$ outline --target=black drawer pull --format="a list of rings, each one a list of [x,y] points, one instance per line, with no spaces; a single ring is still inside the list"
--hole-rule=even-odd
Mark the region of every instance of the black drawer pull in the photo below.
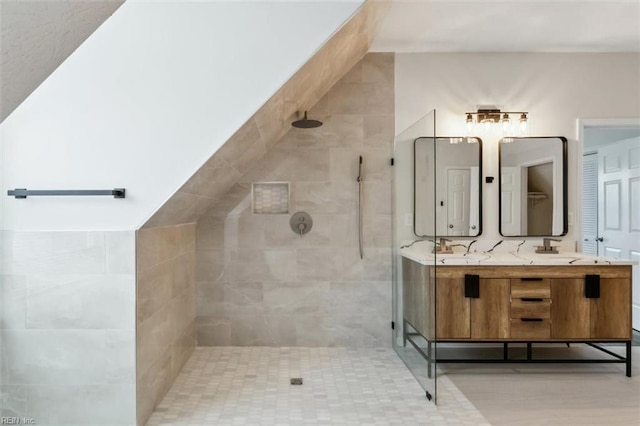
[[[541,322],[544,320],[540,318],[521,318],[521,321],[526,322]]]
[[[533,277],[531,278],[521,278],[521,281],[541,281],[544,279],[542,278]]]
[[[479,275],[465,274],[464,282],[465,288],[465,298],[480,298],[480,290],[479,285],[480,279]]]
[[[600,275],[585,275],[585,298],[590,299],[596,299],[600,298]]]
[[[542,298],[522,298],[520,299],[524,302],[543,302],[544,299]]]

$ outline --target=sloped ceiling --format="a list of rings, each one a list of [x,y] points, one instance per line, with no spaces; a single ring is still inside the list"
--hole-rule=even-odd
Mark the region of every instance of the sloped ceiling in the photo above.
[[[163,204],[142,227],[147,228],[169,226],[195,222],[214,206],[250,168],[254,167],[275,144],[291,127],[291,121],[297,118],[300,111],[311,109],[368,51],[380,21],[388,9],[389,2],[384,0],[368,0],[315,54],[283,87],[279,90],[172,196]]]
[[[0,5],[0,43],[1,51],[0,74],[0,123],[25,99],[122,4],[125,0],[69,0],[45,1],[1,0]]]

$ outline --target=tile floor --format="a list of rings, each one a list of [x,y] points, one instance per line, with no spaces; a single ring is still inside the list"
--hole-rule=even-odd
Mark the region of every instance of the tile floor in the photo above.
[[[218,426],[255,425],[489,425],[486,420],[445,375],[438,380],[439,403],[438,407],[427,401],[423,390],[403,363],[393,349],[237,347],[198,347],[166,396],[153,413],[147,425],[214,425]],[[303,386],[291,386],[291,377],[303,377]]]
[[[576,364],[508,365],[447,364],[439,366],[437,407],[426,400],[423,390],[393,349],[236,347],[198,347],[167,395],[153,413],[147,425],[209,425],[224,426],[247,425],[502,425],[602,425],[615,426],[640,425],[640,347],[634,347],[633,378],[625,378],[623,364]],[[582,357],[600,357],[593,349],[575,345],[569,350],[557,348],[541,348],[540,355]],[[400,355],[415,371],[425,372],[422,358],[413,350]],[[479,348],[475,354],[464,351],[467,356],[492,356],[484,352],[500,350]],[[291,377],[303,377],[303,386],[290,386]]]

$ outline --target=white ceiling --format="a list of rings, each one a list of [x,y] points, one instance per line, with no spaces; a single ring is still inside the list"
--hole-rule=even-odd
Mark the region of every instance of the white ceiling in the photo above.
[[[640,52],[640,0],[557,0],[553,1],[531,0],[393,0],[391,9],[383,21],[371,51],[418,52]],[[0,123],[9,114],[103,22],[120,6],[124,0],[45,0],[41,1],[0,0],[1,43],[0,82]]]
[[[530,0],[479,0],[471,1],[441,0],[394,0],[390,10],[381,24],[378,34],[371,48],[372,51],[417,52],[640,52],[640,0],[560,0],[552,1]]]

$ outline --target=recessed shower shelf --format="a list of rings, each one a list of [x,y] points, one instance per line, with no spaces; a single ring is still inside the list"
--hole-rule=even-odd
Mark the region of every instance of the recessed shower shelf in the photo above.
[[[259,182],[252,184],[252,212],[255,214],[289,214],[289,182]]]

